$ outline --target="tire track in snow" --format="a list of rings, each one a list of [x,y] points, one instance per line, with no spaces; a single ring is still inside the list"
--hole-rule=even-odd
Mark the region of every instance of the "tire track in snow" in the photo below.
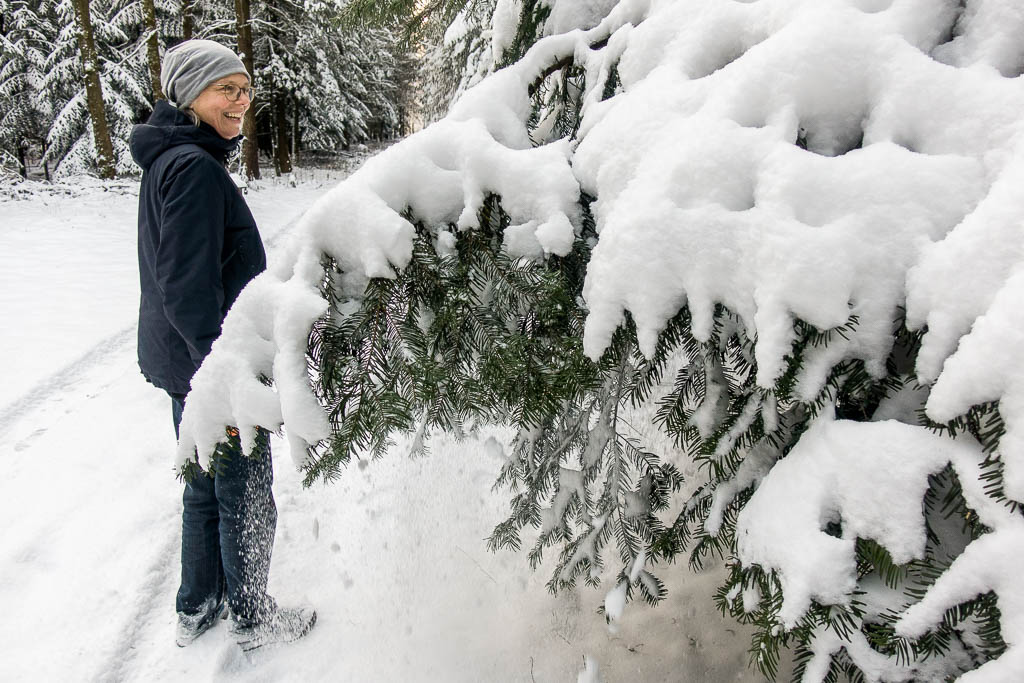
[[[305,208],[296,214],[264,241],[265,248],[268,252],[277,248],[278,243],[286,239],[302,217],[306,212]]]
[[[153,664],[166,663],[169,656],[165,648],[173,652],[173,608],[165,605],[177,585],[180,510],[167,507],[155,515],[147,514],[155,542],[148,541],[149,548],[135,558],[139,571],[121,593],[121,606],[106,615],[108,632],[115,637],[104,637],[94,656],[89,657],[80,673],[84,680],[116,681],[138,680],[141,672],[152,673]],[[0,444],[4,455],[27,456],[62,424],[66,414],[74,414],[92,404],[90,400],[106,394],[109,388],[135,383],[143,387],[134,358],[137,325],[133,323],[120,329],[112,326],[97,331],[106,336],[89,345],[77,344],[72,336],[67,343],[81,354],[33,381],[28,387],[0,403],[0,425],[5,435]],[[265,243],[269,252],[276,252],[294,231],[310,202],[293,205],[286,220],[274,219]],[[34,461],[32,457],[15,457],[15,464]]]
[[[176,554],[180,546],[180,537],[169,534],[150,560],[144,579],[139,586],[138,599],[118,629],[121,636],[109,645],[107,653],[100,657],[95,665],[95,672],[88,680],[106,683],[138,679],[135,665],[142,648],[152,645],[149,632],[160,629],[160,615],[167,612],[161,608],[161,601],[165,601],[174,579],[173,575],[179,569]],[[169,642],[174,636],[174,630],[167,629],[166,636]],[[176,522],[178,517],[176,512],[172,517]]]
[[[180,537],[173,529],[181,521],[177,510],[154,525],[167,532],[156,535],[164,540],[156,547],[146,563],[144,577],[136,586],[134,603],[117,625],[118,637],[106,647],[107,651],[97,658],[86,680],[107,682],[133,680],[149,665],[154,653],[162,648],[165,638],[169,643],[173,636],[173,628],[166,628],[164,603],[173,591],[179,566],[177,554],[180,546]],[[64,399],[69,391],[77,387],[97,387],[96,374],[113,363],[135,343],[137,325],[131,325],[103,339],[66,367],[39,382],[35,387],[14,400],[0,412],[0,427],[8,430],[21,420]],[[304,209],[295,214],[264,241],[269,252],[286,240],[304,214]],[[15,450],[27,449],[32,441],[48,431],[43,428],[18,441]]]
[[[34,388],[14,399],[0,412],[0,433],[9,433],[12,426],[18,421],[44,405],[56,396],[82,383],[89,373],[107,364],[135,340],[136,324],[119,331],[97,343],[76,360],[55,373],[37,383]],[[29,439],[37,435],[33,434]]]

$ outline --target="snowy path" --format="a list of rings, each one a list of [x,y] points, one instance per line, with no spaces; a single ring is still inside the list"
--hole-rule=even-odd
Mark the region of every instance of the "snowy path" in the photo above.
[[[170,469],[173,441],[168,398],[141,379],[135,361],[136,280],[133,195],[95,191],[78,196],[0,203],[0,317],[5,323],[0,352],[6,363],[0,394],[0,513],[5,521],[0,541],[1,680],[66,681],[240,680],[477,681],[574,681],[585,654],[596,657],[605,681],[759,681],[746,667],[747,636],[716,614],[710,598],[717,574],[690,575],[683,565],[672,571],[670,603],[657,610],[629,608],[620,634],[612,637],[595,611],[604,595],[592,589],[551,598],[543,587],[547,572],[531,574],[524,555],[487,553],[483,542],[508,505],[489,490],[500,463],[478,443],[434,439],[430,458],[411,459],[400,453],[350,469],[338,483],[303,489],[283,441],[274,440],[275,489],[280,515],[270,588],[282,603],[310,602],[320,611],[318,627],[304,641],[245,658],[229,640],[222,624],[184,651],[173,646],[173,599],[177,584],[181,490]],[[248,197],[271,251],[301,210],[327,188],[311,180],[293,188],[272,185]]]

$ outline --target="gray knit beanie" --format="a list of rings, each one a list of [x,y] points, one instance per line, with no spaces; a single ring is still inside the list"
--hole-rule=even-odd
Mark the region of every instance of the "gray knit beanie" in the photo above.
[[[204,89],[215,80],[226,76],[241,73],[249,76],[241,59],[230,49],[213,41],[196,39],[183,42],[167,50],[162,63],[161,86],[170,103],[181,109],[189,107]]]

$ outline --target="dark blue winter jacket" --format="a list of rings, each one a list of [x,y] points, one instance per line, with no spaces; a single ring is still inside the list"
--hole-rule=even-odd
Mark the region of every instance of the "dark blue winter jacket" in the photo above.
[[[266,267],[264,248],[252,214],[223,164],[242,138],[224,139],[205,123],[196,126],[188,116],[164,101],[158,101],[149,122],[135,126],[130,137],[131,154],[143,170],[139,200],[138,227],[138,250],[141,292],[138,335],[138,361],[146,380],[173,394],[188,394],[191,379],[219,335],[223,318],[243,287]]]

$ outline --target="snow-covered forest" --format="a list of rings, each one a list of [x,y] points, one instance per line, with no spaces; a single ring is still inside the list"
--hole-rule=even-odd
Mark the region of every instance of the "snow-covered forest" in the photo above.
[[[139,173],[128,152],[127,138],[132,125],[146,119],[160,93],[160,56],[166,48],[189,38],[209,38],[232,46],[245,56],[258,93],[255,114],[247,121],[247,150],[260,151],[279,173],[289,173],[297,151],[330,152],[369,140],[394,138],[408,125],[415,68],[409,46],[397,31],[381,26],[338,28],[343,1],[243,0],[0,0],[0,168],[9,180],[30,174],[59,178],[85,172],[107,176]],[[245,169],[250,178],[259,176],[259,164],[246,159]]]
[[[305,208],[262,274],[241,294],[192,386],[175,462],[208,465],[229,426],[250,449],[259,426],[279,433],[306,486],[343,489],[381,458],[447,466],[459,450],[497,466],[478,491],[444,498],[459,515],[490,500],[492,481],[505,501],[485,546],[558,596],[599,595],[600,608],[579,617],[618,633],[641,613],[681,610],[672,593],[699,583],[717,609],[746,628],[745,659],[757,675],[808,681],[1015,681],[1024,679],[1024,594],[1015,572],[1024,552],[1024,173],[1024,6],[1014,0],[481,0],[427,3],[251,2],[255,87],[269,97],[249,139],[283,173],[297,150],[327,150],[398,133],[413,119],[433,123],[386,148]],[[57,173],[103,172],[73,16],[90,3],[3,1],[0,140],[13,184],[35,148]],[[122,137],[153,101],[147,51],[196,34],[236,44],[241,3],[156,4],[156,31],[146,5],[91,3],[115,172],[132,174]],[[602,651],[588,651],[579,680],[601,681]],[[720,562],[725,568],[714,589],[699,581]],[[441,491],[436,473],[418,484]],[[338,546],[349,564],[357,551]]]

